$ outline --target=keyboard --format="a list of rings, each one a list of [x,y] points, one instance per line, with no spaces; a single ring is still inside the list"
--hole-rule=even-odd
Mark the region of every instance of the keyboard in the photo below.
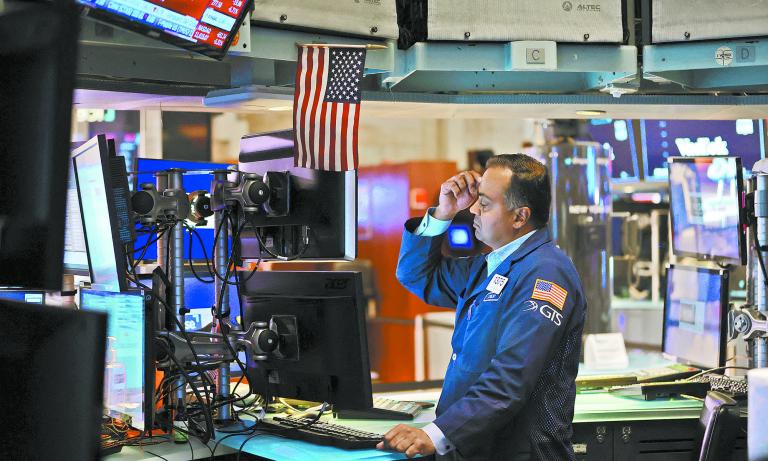
[[[426,407],[431,405],[417,402],[394,400],[376,396],[373,400],[373,407],[368,409],[356,410],[335,410],[336,416],[341,419],[373,419],[396,420],[412,420]]]
[[[341,425],[334,424],[323,421],[314,421],[314,417],[289,418],[285,417],[275,417],[263,420],[257,424],[256,429],[284,437],[320,445],[332,446],[344,449],[366,449],[375,448],[377,444],[384,439],[381,434],[367,432]]]
[[[724,392],[737,397],[742,397],[747,395],[748,391],[748,384],[746,379],[737,379],[730,377],[713,373],[709,373],[696,377],[691,381],[704,382],[708,382],[712,390]]]

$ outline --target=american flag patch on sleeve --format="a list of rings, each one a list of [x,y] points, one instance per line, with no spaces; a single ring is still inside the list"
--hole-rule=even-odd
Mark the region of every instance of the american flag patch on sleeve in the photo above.
[[[568,292],[558,285],[552,282],[541,279],[536,279],[536,280],[531,298],[552,303],[555,306],[562,311],[565,303]]]

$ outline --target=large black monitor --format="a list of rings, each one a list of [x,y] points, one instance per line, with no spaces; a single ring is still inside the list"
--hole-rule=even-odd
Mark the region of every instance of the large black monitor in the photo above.
[[[126,260],[124,246],[120,233],[121,225],[113,192],[113,180],[111,172],[110,152],[106,137],[100,134],[85,143],[72,153],[80,207],[87,250],[92,286],[97,290],[118,292],[127,289],[126,274]]]
[[[637,145],[635,138],[635,129],[636,120],[618,119],[594,119],[587,121],[587,131],[592,141],[599,142],[604,148],[608,147],[612,150],[611,165],[613,182],[622,181],[636,181],[640,178],[639,173]]]
[[[249,11],[250,0],[78,0],[84,15],[105,22],[217,59],[222,59],[230,45],[234,42],[240,26]]]
[[[139,430],[150,430],[152,426],[154,381],[154,361],[153,346],[154,319],[150,314],[151,305],[140,290],[117,293],[81,289],[79,305],[82,310],[106,313],[108,317],[107,326],[106,361],[104,376],[104,411],[112,417],[120,420]]]
[[[667,269],[667,284],[663,320],[662,347],[663,353],[683,363],[708,369],[723,366],[725,361],[725,354],[728,300],[728,272],[725,270],[673,265]]]
[[[8,1],[0,2],[0,61],[4,70],[0,75],[0,154],[3,164],[0,174],[0,284],[55,290],[61,290],[64,216],[66,194],[66,178],[77,50],[78,16],[74,3],[66,0],[51,2]]]
[[[744,198],[741,160],[737,157],[674,157],[669,160],[670,212],[672,227],[672,249],[676,256],[687,256],[727,263],[746,264],[746,252],[743,203]]]
[[[101,314],[0,300],[0,393],[2,397],[0,401],[0,430],[4,436],[0,446],[0,459],[7,460],[97,460],[100,439],[107,316]]]
[[[269,396],[333,403],[336,409],[368,409],[372,407],[372,400],[365,317],[365,299],[363,294],[362,279],[360,272],[298,272],[276,271],[272,272],[260,272],[245,282],[240,291],[244,310],[244,326],[256,321],[280,324],[280,316],[295,316],[297,323],[298,346],[297,357],[289,359],[272,358],[266,361],[253,362],[249,357],[248,368],[249,381],[258,393],[265,394],[267,389],[265,377],[268,373]],[[288,340],[281,336],[281,345]]]
[[[668,158],[678,156],[738,156],[742,158],[743,166],[750,172],[755,162],[765,157],[765,143],[764,124],[762,120],[741,119],[737,120],[642,120],[640,128],[645,179],[663,181],[667,179]]]
[[[293,141],[293,130],[275,132],[246,136],[241,139],[241,150],[239,160],[239,171],[262,174],[269,172],[290,172],[290,214],[284,217],[269,217],[265,214],[254,216],[249,222],[261,227],[262,240],[283,255],[295,255],[304,248],[300,226],[309,226],[309,244],[302,254],[301,259],[354,260],[357,249],[357,173],[353,171],[340,172],[309,169],[294,166]],[[247,259],[271,259],[271,255],[261,249],[253,233],[249,230],[242,237],[242,256]]]

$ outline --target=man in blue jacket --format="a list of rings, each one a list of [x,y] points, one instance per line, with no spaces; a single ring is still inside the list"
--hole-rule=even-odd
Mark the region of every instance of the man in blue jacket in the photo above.
[[[421,429],[400,424],[388,432],[379,447],[404,452],[409,456],[437,454],[437,459],[458,460],[574,460],[571,441],[577,370],[586,305],[579,277],[570,259],[552,243],[547,227],[551,200],[550,183],[546,168],[533,158],[520,154],[493,156],[482,176],[474,172],[462,172],[442,184],[438,207],[429,210],[425,218],[407,221],[397,269],[397,280],[427,303],[438,306],[456,308],[456,325],[451,344],[453,351],[446,375],[434,422]],[[494,250],[487,255],[464,258],[446,258],[441,255],[442,236],[456,213],[471,206],[476,237]]]

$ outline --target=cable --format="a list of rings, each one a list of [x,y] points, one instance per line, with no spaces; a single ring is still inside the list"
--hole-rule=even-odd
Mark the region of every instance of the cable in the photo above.
[[[197,399],[201,406],[205,406],[202,397],[199,392],[196,385],[194,384],[189,376],[184,369],[182,365],[173,354],[169,346],[167,346],[163,341],[158,342],[166,351],[169,357],[180,371],[185,380],[191,387]],[[212,417],[209,410],[204,413],[206,424],[206,429],[202,438],[200,437],[203,443],[207,444],[213,434],[214,429]]]
[[[267,252],[273,258],[283,261],[292,261],[301,258],[308,248],[309,246],[309,233],[311,229],[309,226],[302,226],[306,235],[305,235],[302,247],[297,254],[289,256],[280,255],[273,252],[265,245],[259,232],[259,227],[254,222],[250,222],[260,246],[260,248]]]
[[[735,366],[725,366],[721,367],[718,367],[702,371],[686,379],[687,382],[705,374],[714,372],[719,371],[723,371],[729,369],[736,369],[747,370],[751,369],[747,367]]]
[[[240,446],[237,453],[236,457],[236,461],[240,461],[243,448],[247,443],[248,442],[254,438],[260,435],[267,435],[270,433],[261,432],[257,432],[247,437]]]
[[[202,278],[198,275],[196,270],[192,262],[193,232],[192,228],[185,223],[184,226],[189,232],[188,259],[188,265],[195,278],[199,281],[207,284],[214,283],[215,278],[211,278],[210,280],[206,280]],[[203,249],[207,265],[210,274],[210,264],[204,247],[201,243],[201,246]]]
[[[761,246],[758,237],[756,228],[758,223],[754,222],[752,226],[750,226],[752,232],[755,251],[757,255],[758,260],[763,276],[765,285],[768,286],[768,272],[762,255]]]
[[[148,450],[143,450],[144,452],[149,454],[153,456],[161,459],[165,461],[168,461],[168,459],[161,456]],[[190,459],[194,459],[194,456],[193,458]]]
[[[184,326],[178,319],[176,315],[171,315],[175,322],[179,332],[181,332],[190,349],[195,360],[198,364],[198,366],[202,366],[202,362],[199,357],[195,349],[191,340],[187,334]],[[153,290],[142,283],[137,279],[130,280],[139,287],[143,288],[148,293],[155,299],[159,301],[164,307],[170,311],[173,311],[168,304],[154,293]],[[209,385],[213,386],[213,383],[209,381]]]
[[[236,436],[241,435],[251,435],[258,430],[254,427],[241,432],[233,433],[226,435],[218,440],[214,446],[211,457],[209,459],[210,461],[214,461],[215,453],[218,447],[225,439]]]

